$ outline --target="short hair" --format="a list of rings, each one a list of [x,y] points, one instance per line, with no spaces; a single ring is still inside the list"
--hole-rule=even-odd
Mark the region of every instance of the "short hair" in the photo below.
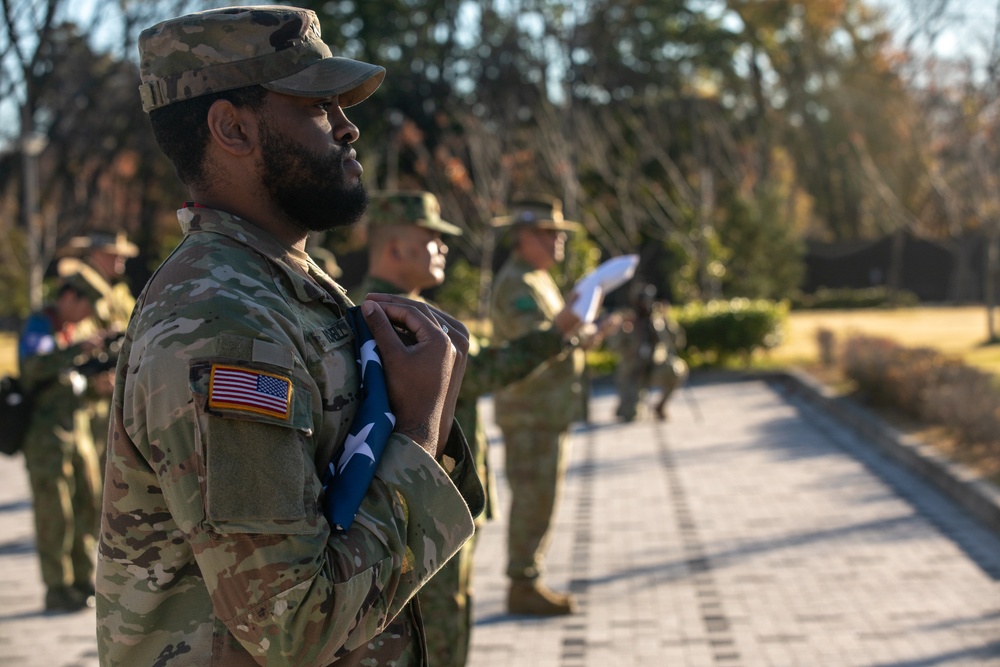
[[[405,225],[369,225],[366,230],[367,234],[366,240],[368,247],[370,256],[373,256],[382,250],[392,239],[397,237],[399,229]]]
[[[248,107],[256,112],[262,107],[268,91],[261,86],[255,85],[200,96],[170,104],[152,111],[149,115],[154,137],[160,148],[171,161],[178,176],[185,185],[196,186],[203,184],[206,177],[204,161],[210,135],[207,123],[208,112],[213,103],[219,100],[227,100],[239,108]]]
[[[56,294],[57,299],[61,297],[66,293],[73,293],[78,298],[85,298],[86,296],[80,288],[71,283],[64,282],[59,285]]]

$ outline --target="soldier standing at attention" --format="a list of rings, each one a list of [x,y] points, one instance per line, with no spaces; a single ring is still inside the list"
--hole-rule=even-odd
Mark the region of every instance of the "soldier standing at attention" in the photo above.
[[[557,615],[573,613],[576,605],[571,595],[554,592],[541,583],[545,550],[565,470],[565,449],[570,423],[581,416],[581,377],[585,362],[582,349],[568,348],[548,358],[525,377],[495,394],[496,420],[503,433],[506,456],[506,469],[512,497],[509,522],[507,575],[510,579],[508,610],[514,614]],[[564,259],[566,233],[580,228],[577,223],[564,220],[560,201],[545,197],[532,197],[512,202],[509,215],[493,220],[496,228],[510,228],[515,240],[512,253],[493,280],[491,315],[495,345],[508,341],[548,325],[565,306],[563,298],[548,270]]]
[[[442,284],[445,278],[447,248],[441,234],[462,235],[460,228],[441,219],[438,199],[428,191],[374,192],[366,216],[369,263],[368,273],[357,292],[359,300],[370,292],[398,294],[419,300],[421,291]],[[456,419],[470,439],[479,476],[486,491],[486,511],[475,520],[478,529],[495,511],[495,482],[488,466],[486,434],[479,420],[477,404],[479,397],[526,375],[540,363],[576,341],[571,337],[581,322],[569,307],[555,316],[556,326],[543,328],[501,346],[491,346],[471,336],[468,364],[456,408]],[[417,595],[425,620],[425,631],[431,667],[461,667],[466,664],[472,631],[472,581],[475,535]]]
[[[355,292],[357,299],[363,299],[366,294],[376,292],[402,295],[418,299],[421,291],[438,286],[444,282],[448,248],[441,235],[461,236],[462,229],[441,219],[439,201],[432,193],[417,191],[373,192],[366,216],[366,240],[368,248],[368,272]]]
[[[324,514],[322,481],[329,463],[368,449],[360,434],[346,440],[361,400],[360,373],[345,293],[305,253],[307,234],[358,221],[368,200],[352,144],[360,134],[342,110],[369,97],[385,75],[381,67],[331,55],[313,11],[285,6],[240,6],[191,14],[158,24],[139,35],[141,96],[157,140],[193,198],[178,214],[185,238],[144,287],[125,337],[117,369],[100,538],[97,585],[97,636],[101,664],[109,667],[213,665],[425,665],[419,607],[409,603],[418,590],[468,539],[483,498],[462,431],[451,424],[468,346],[464,325],[424,303],[366,301],[360,308],[379,349],[395,424],[356,516],[344,531],[333,527]],[[403,343],[395,327],[406,329],[412,344]]]
[[[112,335],[124,333],[136,301],[128,283],[124,278],[127,259],[137,256],[139,247],[129,241],[125,233],[95,232],[86,236],[76,237],[70,240],[67,249],[69,255],[58,263],[58,273],[62,275],[75,272],[80,261],[97,271],[107,284],[105,294],[95,305],[94,314],[79,325],[78,336],[88,337],[99,331]],[[90,418],[94,443],[103,473],[110,418],[110,398],[113,390],[114,370],[110,369],[90,378],[88,392]]]
[[[83,266],[80,271],[63,277],[53,303],[28,318],[20,335],[18,354],[21,380],[25,390],[33,395],[34,407],[23,450],[32,492],[37,549],[43,582],[46,587],[45,610],[55,612],[77,611],[94,604],[94,550],[100,492],[100,475],[84,399],[87,381],[74,367],[80,357],[100,349],[103,339],[99,336],[85,340],[76,340],[73,330],[76,324],[90,317],[95,302],[103,296],[101,278]]]

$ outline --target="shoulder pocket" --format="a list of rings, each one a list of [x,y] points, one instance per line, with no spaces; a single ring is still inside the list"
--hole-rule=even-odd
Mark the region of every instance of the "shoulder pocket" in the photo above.
[[[287,534],[310,533],[315,530],[317,490],[312,489],[315,471],[311,455],[305,454],[312,434],[311,398],[304,384],[295,378],[292,370],[267,364],[221,359],[213,359],[192,364],[190,375],[192,392],[201,416],[198,453],[205,501],[205,520],[219,533]]]

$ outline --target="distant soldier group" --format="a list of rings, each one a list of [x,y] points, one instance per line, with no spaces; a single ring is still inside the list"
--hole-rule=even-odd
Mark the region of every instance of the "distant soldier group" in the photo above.
[[[67,612],[94,606],[94,554],[101,499],[101,460],[108,434],[108,410],[116,361],[116,344],[127,323],[134,300],[123,278],[124,260],[135,255],[138,249],[121,234],[96,234],[74,238],[62,252],[54,295],[42,309],[30,315],[19,336],[18,357],[22,386],[33,396],[31,421],[23,449],[33,500],[37,551],[46,592],[44,604],[48,612]]]

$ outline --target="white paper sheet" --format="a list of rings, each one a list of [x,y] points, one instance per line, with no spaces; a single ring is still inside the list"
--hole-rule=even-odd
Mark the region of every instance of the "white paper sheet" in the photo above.
[[[622,285],[632,278],[639,261],[639,255],[632,254],[609,259],[580,279],[571,291],[575,296],[572,307],[577,316],[586,323],[590,323],[595,320],[599,309],[605,295]]]

